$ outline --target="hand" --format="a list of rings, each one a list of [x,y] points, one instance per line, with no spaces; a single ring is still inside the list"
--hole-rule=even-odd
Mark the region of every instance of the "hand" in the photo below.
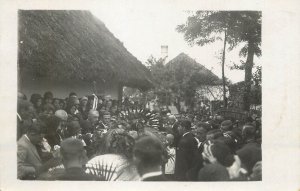
[[[54,150],[53,155],[54,158],[60,158],[61,159],[62,158],[60,152],[60,148],[58,148]]]
[[[205,144],[204,147],[203,154],[202,152],[203,159],[207,159],[211,164],[213,164],[217,163],[217,160],[213,155],[211,151],[211,146],[213,145],[209,140],[208,144]]]

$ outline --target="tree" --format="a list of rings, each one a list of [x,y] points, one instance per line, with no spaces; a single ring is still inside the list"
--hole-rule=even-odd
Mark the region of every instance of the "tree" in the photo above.
[[[192,45],[196,43],[201,46],[223,39],[219,36],[224,33],[224,52],[226,43],[230,44],[228,50],[234,49],[239,44],[244,42],[245,46],[240,50],[240,56],[247,56],[246,62],[244,63],[245,75],[245,89],[243,98],[244,102],[244,110],[249,110],[250,106],[250,96],[252,73],[254,55],[261,56],[261,51],[260,47],[261,43],[261,12],[253,11],[198,11],[193,15],[187,18],[187,23],[177,26],[177,31],[183,33],[186,41]],[[225,54],[223,51],[223,59],[225,59]],[[224,62],[223,61],[222,68],[223,66]]]
[[[196,94],[196,90],[200,85],[204,85],[215,84],[220,79],[210,71],[205,68],[199,64],[194,60],[187,55],[182,53],[175,58],[166,64],[164,64],[164,60],[151,57],[147,60],[146,64],[150,70],[154,79],[155,87],[154,91],[157,96],[162,104],[170,104],[170,102],[174,102],[178,109],[179,110],[180,101],[184,101],[187,105],[192,107],[194,104],[194,98]]]

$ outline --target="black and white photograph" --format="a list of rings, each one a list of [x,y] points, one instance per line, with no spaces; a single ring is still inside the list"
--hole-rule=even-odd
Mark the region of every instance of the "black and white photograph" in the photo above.
[[[246,2],[214,0],[210,2],[188,0],[186,4],[176,0],[148,1],[124,0],[116,1],[63,1],[55,3],[48,1],[14,1],[3,4],[0,23],[1,58],[1,96],[3,101],[0,119],[3,123],[0,170],[6,175],[0,175],[0,190],[21,189],[42,190],[50,186],[71,190],[115,189],[138,190],[197,190],[271,190],[284,188],[284,182],[289,184],[288,188],[299,189],[300,168],[300,135],[294,131],[299,129],[299,64],[300,56],[291,43],[300,43],[300,38],[296,37],[300,29],[295,23],[300,17],[295,5],[299,4],[291,0],[286,4],[274,0],[274,4],[264,1]]]
[[[139,23],[134,23],[135,27],[128,24],[125,32],[137,34],[135,38],[118,39],[118,30],[114,33],[109,30],[110,23],[101,22],[101,13],[85,10],[18,10],[18,59],[17,162],[18,178],[22,180],[82,180],[115,181],[258,181],[262,180],[261,119],[261,78],[262,72],[260,64],[261,51],[261,22],[262,16],[260,11],[205,11],[201,10],[170,13],[182,14],[182,20],[175,17],[167,24],[163,15],[148,16]],[[161,28],[156,28],[152,31],[145,31],[159,16]],[[135,43],[144,43],[144,50],[135,50]],[[129,17],[135,17],[139,12],[128,12]],[[123,26],[127,25],[126,21],[116,17]],[[156,30],[161,34],[156,37]],[[111,21],[109,15],[106,20]]]

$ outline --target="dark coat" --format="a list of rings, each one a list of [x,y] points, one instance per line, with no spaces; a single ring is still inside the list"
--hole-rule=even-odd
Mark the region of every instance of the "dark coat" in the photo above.
[[[198,154],[197,153],[197,144],[198,144],[193,134],[189,132],[189,133],[184,136],[180,138],[178,145],[176,154],[175,173],[174,175],[176,180],[180,181],[184,181],[188,180],[186,175],[189,170],[195,166],[197,159]]]
[[[67,180],[86,181],[90,180],[99,181],[103,181],[104,179],[105,178],[94,175],[85,173],[83,169],[81,168],[70,168],[65,170],[65,173],[64,173],[56,179],[59,180]]]
[[[91,133],[95,132],[94,131],[94,128],[89,120],[81,120],[80,123],[80,125],[82,129],[81,132],[82,130],[82,134]]]
[[[229,181],[229,174],[226,168],[227,167],[221,166],[223,165],[216,163],[218,164],[209,164],[205,166],[199,171],[198,176],[198,181]]]
[[[21,179],[26,179],[30,176],[31,177],[35,176],[35,172],[38,167],[42,166],[42,161],[38,153],[36,148],[25,136],[24,134],[18,141],[17,146],[18,146],[17,153],[17,164],[18,178]]]

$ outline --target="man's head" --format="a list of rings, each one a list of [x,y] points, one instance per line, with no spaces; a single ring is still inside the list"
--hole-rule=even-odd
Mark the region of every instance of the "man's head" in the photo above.
[[[173,124],[177,121],[175,116],[173,115],[169,115],[168,118],[170,124]]]
[[[54,97],[52,92],[48,91],[46,92],[45,93],[43,97],[45,105],[46,104],[52,104],[53,98]]]
[[[24,119],[31,119],[35,117],[35,110],[33,106],[30,102],[23,100],[18,100],[18,106],[17,111],[18,109],[18,114]]]
[[[65,127],[67,122],[68,116],[67,112],[63,110],[58,110],[55,112],[55,116],[59,118],[60,120],[60,128],[64,128]]]
[[[82,106],[86,106],[88,102],[88,97],[84,96],[80,99],[80,102]]]
[[[77,121],[70,121],[69,123],[68,121],[67,130],[70,136],[76,136],[80,134],[81,134],[81,127],[79,122]]]
[[[256,128],[250,123],[246,124],[245,124],[242,129],[242,138],[245,140],[250,139],[254,139],[256,134]]]
[[[75,92],[71,92],[69,95],[69,98],[77,98],[77,94]]]
[[[160,168],[161,165],[163,160],[163,147],[161,142],[158,138],[151,136],[144,136],[137,140],[135,144],[134,151],[134,162],[136,163],[139,174],[142,175],[146,173],[147,172],[155,171]]]
[[[34,94],[31,95],[30,102],[36,106],[36,107],[40,107],[42,103],[42,96],[39,94],[34,93]]]
[[[178,130],[179,135],[183,135],[185,133],[190,131],[191,129],[191,122],[188,120],[183,120],[179,123]]]
[[[27,100],[27,98],[25,94],[21,92],[18,92],[18,100]]]
[[[44,124],[41,120],[37,120],[32,123],[32,124],[28,129],[26,134],[31,142],[31,143],[35,145],[40,143],[45,135],[46,132],[45,123]]]
[[[61,146],[60,151],[62,156],[62,160],[63,164],[66,169],[68,168],[77,167],[82,168],[82,167],[87,161],[86,150],[85,152],[84,147],[82,141],[78,139],[72,138],[67,138],[61,142]]]
[[[108,111],[104,112],[103,117],[103,121],[105,124],[109,124],[111,120],[111,117],[110,112],[106,112]]]
[[[222,122],[220,128],[220,129],[222,132],[231,131],[233,127],[233,124],[231,120],[226,120]]]
[[[209,131],[208,131],[206,135],[206,139],[209,140],[213,140],[223,136],[222,132],[218,129],[214,129]]]
[[[166,137],[167,143],[168,145],[172,145],[174,141],[174,135],[172,134],[167,134]]]
[[[42,113],[47,116],[50,116],[54,114],[55,110],[54,106],[51,104],[45,104],[42,109]]]
[[[241,162],[241,167],[245,169],[250,175],[252,172],[252,170],[254,166],[257,162],[262,160],[262,157],[261,148],[254,146],[247,146],[249,147],[244,147],[236,151],[236,153],[239,158]]]
[[[60,109],[60,100],[58,98],[54,98],[53,101],[53,105],[55,109],[56,110]]]
[[[92,124],[96,124],[94,123],[98,122],[99,118],[99,112],[96,110],[90,110],[88,114],[88,119]]]
[[[201,126],[199,127],[197,127],[195,131],[195,135],[199,140],[200,142],[204,142],[206,139],[207,130],[203,127]]]

